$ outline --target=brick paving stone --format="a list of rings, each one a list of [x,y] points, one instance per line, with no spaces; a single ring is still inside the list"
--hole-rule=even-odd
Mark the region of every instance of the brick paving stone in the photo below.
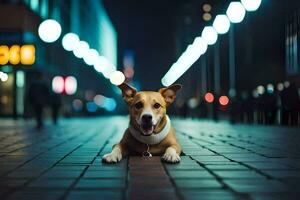
[[[205,179],[200,178],[198,179],[175,179],[175,183],[178,188],[186,189],[205,188],[213,189],[214,188],[222,188],[222,186],[217,180]]]
[[[214,178],[213,175],[206,171],[200,170],[199,171],[195,170],[180,170],[172,171],[174,170],[170,171],[169,172],[170,176],[175,179],[180,178],[198,178],[207,179]]]
[[[260,174],[256,173],[258,172],[247,170],[249,171],[243,171],[245,170],[239,171],[231,171],[227,170],[229,171],[214,171],[218,176],[223,178],[226,179],[242,179],[246,178],[250,179],[265,178],[265,177]]]
[[[116,190],[109,190],[105,189],[107,190],[89,191],[71,191],[67,197],[66,199],[69,200],[80,200],[84,199],[89,200],[97,200],[101,199],[110,200],[118,200],[122,199],[123,193],[122,195],[122,191]]]
[[[83,176],[83,178],[99,178],[97,179],[102,178],[125,178],[126,174],[124,171],[110,170],[106,170],[104,171],[87,171]]]
[[[84,189],[88,190],[97,189],[123,189],[127,186],[124,184],[126,184],[124,179],[82,179],[76,184],[75,189]]]
[[[67,189],[74,181],[74,179],[52,179],[40,178],[30,183],[27,187],[32,188],[40,188],[57,189]]]
[[[166,199],[199,199],[204,200],[225,199],[256,199],[260,200],[277,199],[299,199],[300,193],[300,128],[251,126],[245,125],[230,125],[222,122],[216,123],[205,121],[173,119],[172,123],[177,130],[177,137],[183,148],[183,153],[180,164],[167,164],[162,162],[160,157],[144,158],[138,156],[125,158],[118,164],[106,164],[101,162],[102,155],[111,151],[112,145],[118,142],[127,126],[128,118],[124,117],[107,117],[103,118],[76,119],[62,120],[61,125],[48,127],[41,133],[37,132],[30,128],[32,122],[19,122],[13,123],[8,120],[0,120],[0,199],[24,200],[47,199],[55,200],[108,199]]]
[[[193,200],[197,199],[206,200],[221,200],[219,199],[226,200],[235,200],[239,199],[238,197],[229,191],[223,190],[203,190],[187,189],[182,191],[182,196],[183,196],[185,200]]]

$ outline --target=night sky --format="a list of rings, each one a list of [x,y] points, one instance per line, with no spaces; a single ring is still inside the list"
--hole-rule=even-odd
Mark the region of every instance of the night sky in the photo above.
[[[118,68],[122,69],[122,59],[124,50],[131,49],[135,51],[136,55],[135,75],[133,79],[139,81],[143,90],[154,90],[162,86],[161,79],[178,57],[185,45],[177,43],[180,29],[180,21],[183,17],[183,4],[189,1],[171,0],[153,0],[149,1],[131,0],[103,0],[104,5],[118,33]],[[286,1],[278,0],[264,0],[258,12],[248,13],[242,23],[235,26],[237,79],[238,84],[237,89],[252,89],[259,84],[267,84],[271,82],[275,83],[279,81],[284,81],[285,60],[285,28],[286,18],[300,6],[300,0],[290,0]],[[201,18],[201,4],[209,2],[213,8],[212,12],[213,16],[220,13],[224,13],[230,1],[225,0],[195,1],[190,2],[196,2],[196,8],[192,8],[199,14],[194,32],[200,31],[205,24]],[[221,58],[227,58],[221,60],[222,76],[221,83],[224,91],[228,91],[228,45],[223,45]],[[220,37],[220,41],[225,44],[228,39],[228,33]],[[188,78],[188,73],[197,73],[191,69],[183,76]],[[183,79],[179,79],[177,82],[181,83]],[[255,72],[254,76],[248,75]],[[268,76],[265,75],[268,70]]]
[[[119,70],[121,67],[124,50],[129,49],[134,50],[136,55],[135,74],[134,79],[139,81],[143,90],[153,90],[162,86],[160,81],[162,77],[176,59],[175,38],[176,17],[178,17],[179,8],[180,4],[178,0],[162,1],[157,0],[151,1],[143,1],[143,2],[135,0],[104,0],[103,2],[112,21],[118,33],[118,56]]]

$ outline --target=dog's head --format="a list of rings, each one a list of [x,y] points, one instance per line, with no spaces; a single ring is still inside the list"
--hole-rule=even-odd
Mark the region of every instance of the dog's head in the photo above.
[[[122,90],[122,94],[124,101],[129,105],[129,110],[131,123],[135,126],[140,129],[141,134],[146,135],[144,136],[149,136],[153,133],[155,133],[163,119],[165,119],[167,107],[172,103],[173,103],[176,97],[176,92],[181,89],[182,86],[178,84],[175,84],[165,88],[161,88],[158,92],[152,91],[142,91],[138,92],[135,88],[125,83],[118,86]]]

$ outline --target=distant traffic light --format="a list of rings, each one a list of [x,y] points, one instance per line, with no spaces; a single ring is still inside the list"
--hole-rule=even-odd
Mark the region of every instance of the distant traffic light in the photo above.
[[[219,101],[220,105],[225,106],[227,106],[229,103],[229,98],[226,96],[220,96]]]
[[[208,92],[207,92],[204,97],[205,101],[208,103],[212,103],[214,100],[214,95],[212,93]]]

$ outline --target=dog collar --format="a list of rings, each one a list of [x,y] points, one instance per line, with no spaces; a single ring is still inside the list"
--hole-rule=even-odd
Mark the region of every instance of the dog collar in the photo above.
[[[151,136],[143,136],[140,132],[140,131],[135,129],[134,127],[130,125],[129,128],[129,130],[132,136],[139,141],[146,144],[150,145],[154,145],[159,143],[166,137],[169,132],[171,127],[171,123],[169,118],[167,114],[166,117],[167,122],[163,129],[158,133],[150,135]]]

